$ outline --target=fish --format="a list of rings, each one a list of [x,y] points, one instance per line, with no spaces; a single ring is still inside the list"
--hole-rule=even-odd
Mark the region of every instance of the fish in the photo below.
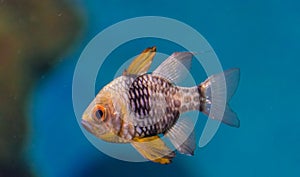
[[[198,85],[191,87],[185,87],[177,86],[177,83],[184,78],[184,70],[190,70],[192,59],[195,53],[189,52],[176,52],[171,55],[158,66],[153,72],[149,72],[150,67],[156,53],[156,46],[146,48],[140,55],[136,57],[124,71],[122,75],[116,78],[102,88],[83,113],[81,123],[86,130],[101,140],[112,143],[130,143],[144,158],[156,163],[165,164],[171,163],[176,154],[175,150],[182,154],[193,156],[196,146],[195,134],[191,127],[193,127],[187,117],[180,120],[179,119],[183,113],[191,111],[199,111],[211,118],[222,122],[233,127],[240,127],[240,122],[237,115],[230,107],[228,103],[235,92],[238,86],[240,75],[240,70],[235,68],[210,76],[203,82]],[[210,114],[213,103],[217,112],[220,113],[218,109],[222,103],[219,101],[217,96],[213,100],[213,90],[216,95],[222,95],[227,89],[227,96],[224,114]],[[162,139],[165,135],[175,147],[173,151]]]

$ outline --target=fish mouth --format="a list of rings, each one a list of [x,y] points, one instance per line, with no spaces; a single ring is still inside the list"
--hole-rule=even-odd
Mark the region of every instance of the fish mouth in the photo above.
[[[89,124],[90,123],[84,120],[83,121],[82,119],[81,124],[88,132],[93,133],[92,130],[92,126]]]
[[[93,126],[92,124],[85,120],[81,120],[81,124],[84,128],[86,130],[90,133],[97,136],[98,134],[100,135],[105,133],[105,130],[104,129],[100,129],[100,126]],[[95,129],[96,127],[96,131]]]

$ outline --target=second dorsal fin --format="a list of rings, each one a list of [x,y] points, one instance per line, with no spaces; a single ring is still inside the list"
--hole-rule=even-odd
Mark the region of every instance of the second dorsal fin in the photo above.
[[[152,74],[156,76],[159,76],[164,78],[167,79],[173,83],[177,83],[185,79],[189,71],[191,66],[191,62],[193,55],[193,53],[189,52],[178,52],[174,53],[170,56],[155,69]]]

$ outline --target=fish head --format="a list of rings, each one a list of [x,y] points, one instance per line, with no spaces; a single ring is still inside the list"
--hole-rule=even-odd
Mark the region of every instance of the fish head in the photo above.
[[[125,140],[121,138],[118,134],[121,124],[120,112],[116,110],[116,104],[119,105],[113,100],[116,100],[116,95],[104,88],[98,93],[96,97],[90,104],[83,114],[81,122],[82,126],[89,132],[99,138],[105,141],[110,142],[114,142],[121,143],[125,141]]]

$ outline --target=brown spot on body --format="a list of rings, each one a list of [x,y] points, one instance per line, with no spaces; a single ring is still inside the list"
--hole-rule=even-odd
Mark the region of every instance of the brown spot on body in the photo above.
[[[189,89],[184,88],[184,89],[181,90],[185,93],[189,93]]]
[[[166,97],[165,99],[167,104],[170,104],[171,102],[171,98],[170,97]]]
[[[189,96],[185,96],[184,98],[184,102],[187,103],[191,102],[191,97]]]
[[[199,96],[196,96],[192,99],[196,102],[199,102],[200,100]]]
[[[172,112],[172,108],[170,107],[166,107],[166,113],[168,114]]]
[[[176,107],[180,107],[181,105],[181,104],[180,100],[175,99],[174,102],[174,106]]]
[[[175,95],[176,91],[176,89],[172,87],[171,89],[170,87],[170,93],[171,95]]]
[[[186,112],[188,109],[186,105],[183,105],[181,108],[181,112]]]

